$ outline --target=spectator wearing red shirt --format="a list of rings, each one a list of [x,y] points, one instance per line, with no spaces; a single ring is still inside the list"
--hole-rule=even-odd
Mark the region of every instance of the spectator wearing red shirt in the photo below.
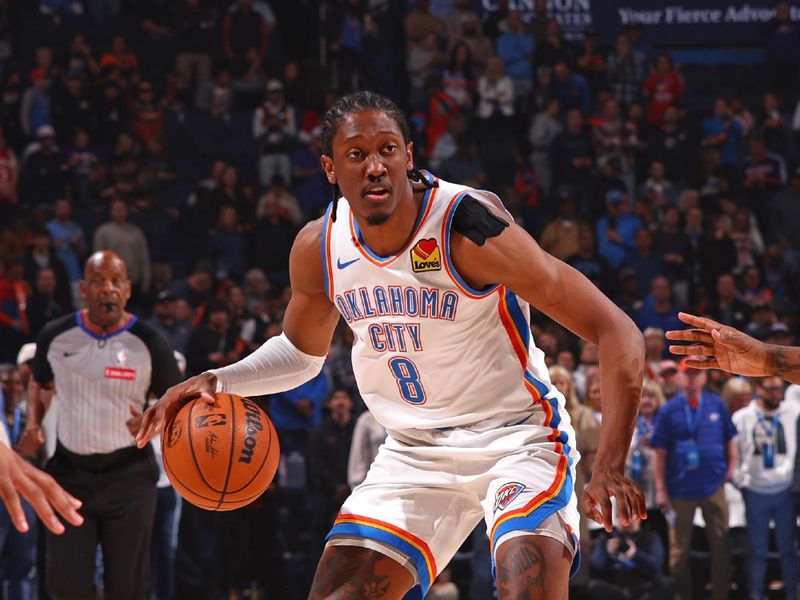
[[[153,137],[161,137],[164,132],[164,112],[161,103],[156,100],[155,90],[152,84],[145,81],[139,85],[137,97],[133,105],[133,132],[135,136],[140,142],[144,143],[149,139]]]
[[[644,85],[644,90],[649,98],[648,123],[652,125],[659,123],[667,107],[676,103],[681,97],[685,90],[684,83],[680,75],[676,72],[673,61],[668,53],[662,52],[657,55],[655,62],[655,70],[651,72]]]
[[[449,124],[452,119],[460,116],[461,109],[457,101],[443,89],[441,74],[430,75],[428,82],[429,95],[426,133],[428,154],[432,153],[438,140],[448,129]]]
[[[9,206],[17,203],[17,190],[19,178],[19,165],[16,157],[13,151],[6,143],[4,132],[0,128],[0,220],[4,221],[8,214]]]

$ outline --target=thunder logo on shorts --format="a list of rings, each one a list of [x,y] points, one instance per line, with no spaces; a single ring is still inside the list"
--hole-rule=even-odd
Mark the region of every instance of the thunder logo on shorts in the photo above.
[[[523,484],[515,482],[511,482],[500,487],[496,493],[495,498],[495,502],[493,512],[497,512],[499,510],[503,510],[526,488]]]

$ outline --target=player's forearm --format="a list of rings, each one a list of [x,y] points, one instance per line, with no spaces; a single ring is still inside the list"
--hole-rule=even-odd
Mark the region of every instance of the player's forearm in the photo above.
[[[627,454],[634,429],[642,387],[645,350],[643,336],[636,326],[625,315],[620,315],[613,328],[601,333],[599,337],[600,361],[601,403],[603,413],[598,450],[594,464],[601,469],[609,468],[620,471],[624,469]]]
[[[217,377],[217,391],[237,394],[244,396],[253,396],[277,393],[293,389],[315,377],[321,371],[326,356],[314,356],[306,354],[297,349],[285,336],[281,335],[270,339],[250,355],[237,362],[222,368],[208,371]]]
[[[765,371],[769,374],[778,376],[792,383],[800,384],[800,347],[781,346],[773,345],[766,345],[766,360]]]

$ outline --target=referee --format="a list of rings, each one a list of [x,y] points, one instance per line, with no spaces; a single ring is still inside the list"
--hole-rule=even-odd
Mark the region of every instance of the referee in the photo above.
[[[182,379],[170,346],[161,335],[124,309],[132,291],[125,263],[111,251],[96,252],[88,259],[80,289],[85,309],[48,323],[39,335],[32,371],[36,384],[30,401],[34,402],[24,434],[26,447],[35,447],[45,441],[41,429],[44,392],[56,388],[59,403],[56,451],[46,470],[71,494],[83,502],[83,527],[68,526],[62,536],[47,536],[47,590],[54,600],[95,599],[95,555],[98,542],[103,549],[105,597],[115,600],[142,600],[148,588],[149,549],[156,499],[157,467],[150,446],[138,451],[131,431],[135,432],[150,393],[159,396]]]

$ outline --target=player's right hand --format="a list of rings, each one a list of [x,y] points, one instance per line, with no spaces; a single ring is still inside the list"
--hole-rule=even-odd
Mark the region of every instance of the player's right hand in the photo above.
[[[216,376],[208,372],[204,372],[168,389],[161,398],[144,413],[141,426],[136,437],[137,447],[142,448],[151,440],[163,432],[166,426],[177,414],[182,406],[190,401],[199,398],[209,404],[215,404]]]
[[[28,500],[46,527],[55,534],[62,534],[65,528],[56,515],[54,509],[70,524],[77,526],[83,524],[83,519],[77,511],[81,506],[81,501],[73,497],[60,487],[52,477],[30,464],[4,444],[0,444],[0,497],[4,503],[15,528],[25,533],[29,528],[19,496],[20,494]]]
[[[44,431],[40,425],[32,424],[28,424],[25,428],[17,443],[16,449],[24,456],[29,457],[33,457],[45,442]]]

